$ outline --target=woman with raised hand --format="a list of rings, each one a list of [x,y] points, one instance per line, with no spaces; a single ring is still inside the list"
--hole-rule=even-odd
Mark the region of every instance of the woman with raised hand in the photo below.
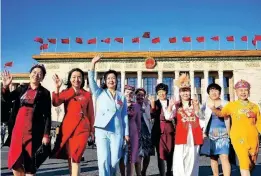
[[[69,169],[72,176],[80,176],[80,162],[85,150],[88,140],[89,136],[93,137],[94,127],[93,129],[94,118],[94,114],[92,97],[90,93],[83,88],[85,83],[84,78],[84,72],[78,68],[74,68],[69,72],[68,77],[67,88],[60,92],[60,88],[62,84],[62,81],[56,73],[53,78],[56,89],[52,95],[53,101],[53,105],[56,107],[64,103],[65,114],[64,118],[60,127],[59,126],[59,131],[53,151],[53,155],[59,159],[68,159]]]
[[[244,80],[239,80],[235,85],[235,89],[238,100],[229,103],[224,106],[221,110],[216,107],[215,102],[209,102],[208,106],[214,114],[220,117],[224,117],[231,116],[232,124],[230,132],[230,136],[232,144],[238,159],[240,168],[241,176],[250,176],[252,171],[255,166],[257,160],[259,149],[259,133],[261,133],[261,119],[260,110],[257,104],[252,102],[248,99],[250,95],[250,83]]]
[[[141,126],[141,114],[139,106],[137,103],[133,102],[133,100],[135,88],[129,85],[125,85],[124,89],[124,93],[127,101],[128,111],[127,109],[129,121],[129,133],[130,139],[129,144],[125,145],[125,147],[128,147],[128,150],[124,150],[128,153],[123,153],[125,154],[122,158],[120,163],[121,173],[122,176],[125,176],[125,166],[123,165],[127,165],[127,176],[133,176],[134,174],[134,164],[139,162],[139,152],[138,154],[139,148],[139,138]],[[126,156],[128,157],[123,157]]]
[[[37,169],[36,162],[34,156],[36,152],[40,147],[43,144],[50,148],[49,142],[50,143],[51,115],[51,99],[50,92],[41,85],[40,83],[44,78],[46,74],[46,70],[43,64],[38,64],[33,66],[30,70],[30,74],[29,76],[30,80],[29,85],[22,85],[17,88],[11,92],[9,90],[9,86],[12,81],[12,77],[9,72],[5,71],[3,72],[2,77],[3,86],[1,91],[3,99],[9,103],[13,102],[13,107],[10,118],[8,123],[9,129],[9,136],[7,142],[10,147],[8,154],[8,168],[13,170],[13,174],[16,176],[23,175],[35,175]]]
[[[91,91],[96,100],[96,115],[94,124],[97,149],[98,160],[99,176],[115,176],[119,162],[119,161],[122,156],[122,152],[124,140],[128,143],[130,139],[129,136],[129,129],[127,109],[127,102],[125,96],[117,90],[117,72],[113,70],[110,70],[104,73],[104,81],[101,88],[99,88],[94,78],[94,72],[96,63],[101,59],[102,55],[99,54],[92,59],[91,64],[91,70],[88,72],[89,84]]]

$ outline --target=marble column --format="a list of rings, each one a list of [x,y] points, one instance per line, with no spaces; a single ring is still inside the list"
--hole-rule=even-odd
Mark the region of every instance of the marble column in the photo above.
[[[179,100],[179,88],[175,85],[175,81],[178,80],[180,71],[176,70],[175,73],[175,77],[173,85],[174,85],[174,97],[177,99],[175,100]]]
[[[140,71],[137,71],[137,87],[140,88],[142,87],[142,71],[138,70]]]
[[[125,71],[121,71],[121,92],[124,93],[125,79],[126,76]]]
[[[163,81],[163,71],[158,71],[158,75],[157,84],[164,82]]]
[[[219,70],[218,72],[219,78],[219,84],[221,88],[221,96],[220,94],[221,99],[224,99],[224,90],[225,92],[224,87],[224,77],[223,70]]]
[[[191,87],[191,98],[194,98],[194,94],[197,93],[195,91],[194,78],[194,72],[195,71],[191,70],[189,72],[190,83]]]
[[[209,70],[204,70],[204,85],[203,92],[202,96],[203,94],[202,101],[202,102],[206,102],[208,96],[207,92],[207,88],[209,84],[209,80],[208,82],[209,76]]]

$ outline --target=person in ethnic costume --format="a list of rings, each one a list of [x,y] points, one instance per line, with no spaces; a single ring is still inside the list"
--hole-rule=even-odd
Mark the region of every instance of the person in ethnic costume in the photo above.
[[[171,99],[168,108],[168,112],[173,112],[169,116],[165,116],[166,119],[171,120],[171,118],[176,118],[177,122],[176,127],[175,143],[173,159],[173,175],[178,176],[197,176],[199,171],[199,150],[200,146],[203,142],[203,134],[200,126],[199,119],[202,114],[200,110],[199,102],[196,98],[192,100],[191,97],[191,91],[190,82],[189,78],[187,74],[182,74],[179,78],[175,83],[179,88],[180,102],[177,103],[175,99]]]
[[[259,147],[259,137],[258,132],[261,133],[261,119],[260,110],[257,104],[253,103],[254,102],[249,101],[250,88],[250,84],[244,80],[239,80],[235,85],[236,94],[239,99],[233,102],[230,102],[220,110],[217,109],[215,103],[209,103],[208,105],[213,112],[220,117],[224,117],[231,116],[232,122],[232,126],[230,132],[230,136],[232,144],[234,148],[239,161],[241,176],[250,176],[250,172],[254,167],[256,163],[258,155]]]
[[[229,160],[230,142],[229,136],[230,126],[230,117],[222,118],[220,118],[213,113],[212,113],[211,109],[207,106],[208,102],[213,103],[215,103],[216,108],[220,109],[228,103],[228,102],[224,100],[220,100],[221,88],[218,84],[212,83],[207,88],[207,93],[209,94],[209,98],[208,98],[206,103],[204,103],[201,109],[203,111],[205,124],[203,130],[204,136],[209,138],[210,142],[210,155],[211,165],[212,171],[214,176],[218,176],[219,174],[218,163],[218,158],[220,158],[222,166],[222,168],[224,176],[230,176],[231,174],[231,168]]]
[[[6,102],[10,103],[13,102],[13,107],[12,111],[11,116],[8,123],[9,129],[9,134],[6,145],[11,145],[8,153],[8,168],[13,170],[13,175],[34,175],[37,169],[36,166],[36,162],[34,156],[36,152],[42,144],[46,145],[50,148],[50,145],[48,145],[50,142],[49,135],[50,137],[51,123],[51,99],[50,92],[42,86],[41,86],[40,82],[44,79],[46,72],[45,68],[42,64],[38,64],[33,66],[30,70],[30,81],[29,85],[22,85],[15,89],[14,91],[10,92],[8,88],[12,81],[12,77],[9,72],[4,72],[2,76],[3,83],[2,96]]]
[[[62,80],[61,80],[56,73],[53,78],[56,88],[52,95],[53,101],[53,105],[56,107],[64,103],[65,114],[64,118],[61,124],[53,152],[56,158],[61,159],[68,159],[69,169],[72,176],[80,176],[80,165],[79,165],[87,144],[89,136],[93,137],[94,127],[93,129],[94,119],[94,114],[92,97],[90,92],[84,90],[83,88],[85,84],[83,71],[79,68],[75,68],[69,72],[68,77],[67,88],[60,93],[60,88],[62,84]]]
[[[151,122],[151,116],[150,111],[151,113],[149,101],[146,97],[146,91],[142,88],[137,88],[135,92],[136,98],[136,102],[138,103],[141,114],[141,127],[139,143],[139,154],[141,161],[142,162],[135,164],[136,170],[136,174],[139,176],[141,175],[144,176],[146,175],[146,171],[148,167],[150,160],[150,156],[151,156],[155,155],[155,151],[154,147],[152,143],[151,136],[152,123]]]
[[[94,122],[95,130],[95,135],[96,139],[98,164],[99,172],[99,176],[115,176],[116,174],[120,159],[122,157],[122,153],[124,140],[128,143],[130,139],[129,136],[129,129],[127,109],[127,102],[125,96],[121,92],[117,91],[117,72],[113,70],[106,71],[104,75],[104,79],[101,89],[97,84],[94,78],[94,71],[96,63],[101,59],[102,55],[97,55],[92,59],[91,70],[88,72],[89,84],[91,91],[96,100],[96,107],[95,124]]]
[[[124,147],[128,147],[127,153],[128,151],[127,158],[124,160],[128,159],[125,161],[127,165],[127,176],[133,176],[134,174],[134,164],[138,162],[139,162],[139,138],[141,127],[141,114],[139,105],[133,102],[133,99],[135,88],[131,86],[127,85],[126,84],[124,88],[124,92],[127,102],[128,109],[129,127],[129,131],[130,139],[129,143]],[[121,174],[123,176],[125,176],[125,172],[124,161],[123,157],[120,162]]]
[[[167,110],[169,104],[169,100],[167,99],[168,87],[168,86],[162,83],[161,83],[156,86],[156,91],[158,96],[158,100],[154,102],[154,98],[150,99],[151,105],[152,119],[154,119],[154,122],[152,130],[152,140],[153,144],[156,148],[158,162],[158,166],[159,170],[161,176],[168,176],[172,175],[172,164],[174,148],[174,143],[175,121],[170,120],[170,121],[165,119],[166,112],[168,114],[169,114]],[[165,173],[165,160],[167,164],[167,173]]]

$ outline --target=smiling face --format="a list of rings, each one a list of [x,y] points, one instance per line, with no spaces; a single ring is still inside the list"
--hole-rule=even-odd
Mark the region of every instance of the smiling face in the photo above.
[[[215,89],[216,88],[211,88],[209,91],[209,96],[211,100],[218,100],[220,98],[220,94],[219,90]]]
[[[81,87],[82,81],[82,74],[80,72],[76,71],[74,71],[71,75],[70,80],[72,87],[79,89]]]
[[[38,67],[34,68],[31,72],[29,76],[30,80],[31,83],[35,84],[39,84],[43,79],[43,73],[41,68],[36,68]]]
[[[142,91],[138,91],[140,92],[136,93],[136,99],[137,103],[142,104],[143,104],[145,96],[145,93]]]
[[[166,91],[164,90],[159,90],[157,93],[159,100],[166,100],[167,96]]]
[[[106,83],[107,88],[111,89],[115,89],[116,87],[117,82],[116,77],[116,75],[112,73],[109,73],[107,76],[105,81]]]
[[[184,89],[180,89],[179,94],[182,100],[187,101],[189,101],[191,96],[191,92],[190,89],[186,88],[182,88]]]
[[[126,88],[124,92],[127,102],[131,102],[133,100],[134,92],[131,90],[127,89]]]
[[[248,88],[237,88],[236,90],[236,94],[240,100],[247,100],[249,96],[250,91],[249,90]]]

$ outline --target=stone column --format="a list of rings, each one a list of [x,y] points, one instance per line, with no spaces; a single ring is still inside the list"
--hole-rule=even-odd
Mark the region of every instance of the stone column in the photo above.
[[[219,78],[219,84],[221,88],[221,96],[220,94],[221,99],[224,99],[224,90],[225,92],[224,87],[224,76],[223,78],[224,74],[223,76],[223,70],[219,70],[218,72]]]
[[[191,98],[194,98],[194,94],[197,93],[195,91],[194,78],[194,70],[190,70],[189,73],[191,88]]]
[[[163,71],[158,71],[158,75],[157,84],[164,82],[163,81]]]
[[[179,101],[179,88],[175,85],[175,81],[178,80],[180,71],[176,70],[175,73],[174,85],[173,83],[174,87],[174,95],[177,101],[178,99]]]
[[[142,87],[142,71],[138,70],[140,71],[137,71],[137,87],[140,88]]]
[[[202,96],[203,94],[202,98],[202,102],[206,102],[207,94],[207,89],[209,82],[208,84],[209,74],[209,70],[204,70],[204,85],[203,92]]]
[[[124,92],[125,80],[126,74],[125,76],[125,71],[121,71],[121,92],[123,93]]]

